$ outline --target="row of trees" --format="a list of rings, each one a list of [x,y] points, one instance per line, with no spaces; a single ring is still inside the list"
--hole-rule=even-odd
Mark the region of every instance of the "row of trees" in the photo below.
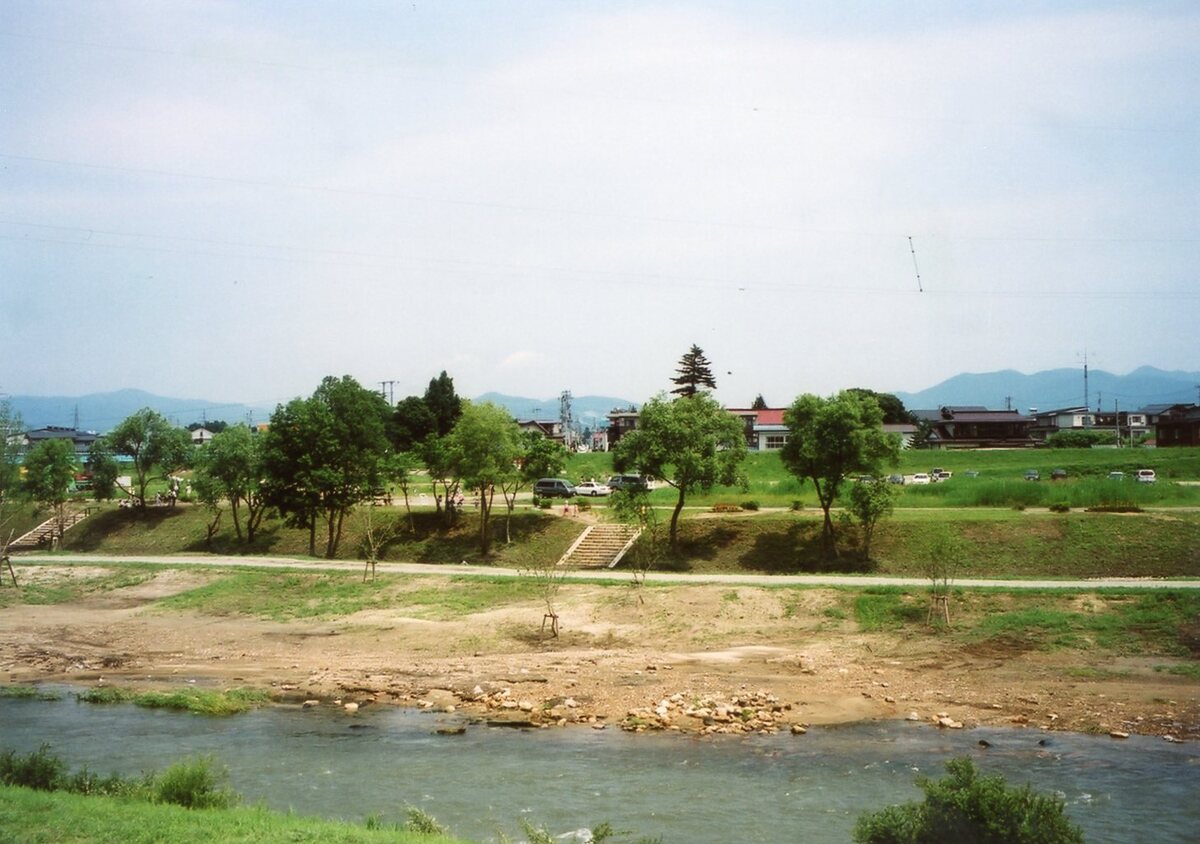
[[[634,471],[661,479],[678,492],[669,527],[669,544],[677,545],[678,521],[688,495],[720,485],[745,484],[741,464],[747,453],[743,423],[720,406],[709,392],[717,385],[710,365],[700,348],[694,345],[681,359],[675,378],[674,400],[661,394],[644,404],[636,428],[622,437],[615,448],[614,465],[618,471]],[[822,546],[825,556],[837,556],[835,528],[830,512],[848,477],[862,473],[878,478],[886,466],[895,465],[899,456],[899,441],[881,430],[887,416],[876,393],[862,389],[848,389],[828,398],[807,394],[798,397],[783,415],[789,436],[781,455],[784,465],[802,482],[812,482],[823,512]],[[851,506],[866,528],[867,548],[875,522],[891,509],[892,491],[885,483],[875,480],[852,488]]]

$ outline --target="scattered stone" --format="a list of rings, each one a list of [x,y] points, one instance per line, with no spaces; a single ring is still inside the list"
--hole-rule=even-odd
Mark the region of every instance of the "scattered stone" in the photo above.
[[[320,705],[320,701],[315,699],[309,699],[302,702],[302,708],[312,708]]]
[[[343,705],[344,710],[348,713],[353,713],[357,712],[359,708],[359,704],[355,702],[348,702]]]
[[[991,747],[993,745],[985,739],[980,739],[977,743],[980,747],[987,748]]]
[[[805,726],[798,724],[792,724],[790,728],[791,735],[803,735],[807,733],[807,729]]]
[[[919,714],[915,711],[910,711],[907,716],[905,720],[910,721],[917,721],[921,720]]]
[[[442,735],[461,735],[465,733],[466,727],[462,725],[452,726],[439,727],[436,731],[437,734]]]
[[[963,729],[963,723],[946,716],[942,716],[937,718],[936,723],[940,728],[957,729]]]
[[[897,700],[891,695],[883,697],[885,702],[890,704],[894,704]]]
[[[1130,734],[1127,732],[1113,729],[1109,731],[1109,736],[1115,738],[1120,739],[1124,739],[1128,738]]]

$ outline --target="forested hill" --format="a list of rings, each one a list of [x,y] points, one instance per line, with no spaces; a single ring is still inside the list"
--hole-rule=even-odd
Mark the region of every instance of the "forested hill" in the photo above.
[[[986,373],[966,373],[954,376],[930,388],[912,393],[899,391],[895,393],[909,409],[934,408],[947,405],[981,405],[993,409],[1003,409],[1009,401],[1012,408],[1027,412],[1032,407],[1042,410],[1084,405],[1084,380],[1082,367],[1050,370],[1029,374],[1008,370]],[[1135,410],[1149,404],[1195,402],[1200,382],[1200,372],[1164,371],[1146,365],[1123,376],[1100,370],[1090,370],[1088,378],[1088,406],[1095,409],[1099,403],[1103,410],[1113,410],[1115,401],[1121,410]]]

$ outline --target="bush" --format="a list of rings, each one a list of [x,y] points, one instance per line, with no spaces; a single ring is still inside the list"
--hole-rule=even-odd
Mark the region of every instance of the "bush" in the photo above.
[[[1113,504],[1103,504],[1087,507],[1085,512],[1106,513],[1140,513],[1144,510],[1139,506],[1132,503],[1115,503]]]
[[[65,763],[59,758],[51,754],[49,744],[42,744],[38,750],[22,757],[10,749],[0,755],[0,783],[5,785],[20,786],[38,790],[51,791],[60,788],[67,771]]]
[[[755,500],[748,500],[741,503],[742,509],[749,511],[755,511],[759,510],[759,503]]]
[[[793,500],[790,508],[794,511],[802,511],[804,508],[804,503],[800,500]]]
[[[237,794],[224,787],[228,774],[209,757],[198,757],[171,765],[153,781],[152,789],[154,802],[168,803],[196,809],[211,808],[229,808],[237,802]]]
[[[948,776],[940,780],[916,779],[925,794],[925,802],[903,804],[860,816],[854,831],[854,840],[863,844],[922,844],[926,842],[972,842],[983,844],[1061,844],[1083,842],[1082,831],[1066,817],[1062,799],[1038,794],[1028,786],[1017,788],[1008,786],[1000,775],[980,777],[970,759],[962,756],[947,763]]]
[[[1049,505],[1049,511],[1057,513],[1066,513],[1070,511],[1070,505],[1065,502],[1057,502]]]

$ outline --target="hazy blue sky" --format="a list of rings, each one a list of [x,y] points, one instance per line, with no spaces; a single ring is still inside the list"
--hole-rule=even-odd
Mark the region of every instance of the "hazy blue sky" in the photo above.
[[[717,368],[720,400],[743,406],[761,391],[772,404],[850,386],[917,391],[957,372],[1077,366],[1085,349],[1097,369],[1200,369],[1200,4],[1185,3],[565,2],[2,2],[0,12],[0,392],[54,395],[137,387],[168,395],[257,403],[310,393],[323,375],[350,373],[366,384],[394,378],[397,396],[419,391],[443,367],[463,393],[608,394],[641,400],[661,389],[688,345],[700,344]],[[919,293],[908,237],[912,236],[924,291]]]

